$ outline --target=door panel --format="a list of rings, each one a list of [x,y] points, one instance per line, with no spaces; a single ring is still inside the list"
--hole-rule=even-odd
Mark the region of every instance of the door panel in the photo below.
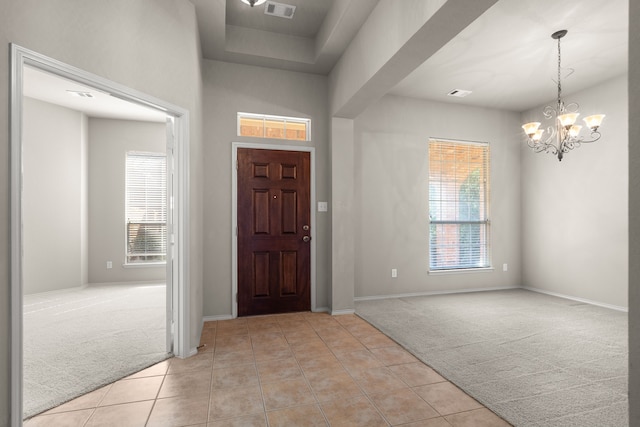
[[[281,234],[297,234],[297,195],[296,191],[290,190],[283,190],[280,198],[281,202]]]
[[[239,316],[310,310],[310,154],[306,152],[249,149],[239,148],[238,153],[238,303]]]
[[[269,191],[266,189],[253,189],[253,207],[254,229],[254,235],[262,234],[266,235],[270,235],[270,208]]]

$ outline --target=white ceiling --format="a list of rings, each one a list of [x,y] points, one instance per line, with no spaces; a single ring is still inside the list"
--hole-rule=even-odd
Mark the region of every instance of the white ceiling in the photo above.
[[[567,29],[568,33],[561,42],[563,77],[574,70],[573,74],[562,79],[563,94],[569,94],[622,74],[627,71],[628,47],[628,0],[501,0],[389,92],[398,95],[471,105],[521,111],[542,105],[556,97],[557,63],[557,42],[550,37],[556,30]],[[474,92],[464,98],[454,98],[446,95],[453,89],[466,89]]]
[[[568,29],[568,35],[562,40],[563,68],[572,68],[576,71],[563,81],[563,92],[569,94],[622,74],[627,70],[628,26],[628,0],[499,0],[496,4],[390,91],[392,94],[461,104],[522,111],[538,106],[556,97],[555,78],[557,71],[557,44],[549,36],[558,29]],[[191,0],[196,7],[204,58],[322,74],[328,74],[379,0],[284,0],[280,2],[297,6],[293,21],[264,15],[264,5],[252,8],[237,0]],[[445,95],[453,89],[466,89],[474,92],[465,98],[453,98]]]
[[[25,96],[85,113],[88,117],[94,117],[157,122],[165,122],[167,116],[160,111],[114,97],[108,94],[47,72],[27,66],[24,69],[24,85],[23,92]],[[90,92],[94,98],[83,98],[71,96],[68,91]]]
[[[390,94],[461,104],[520,111],[536,107],[556,97],[555,77],[557,72],[557,44],[549,35],[560,29],[568,29],[568,34],[562,41],[563,75],[575,71],[563,80],[563,93],[568,95],[626,72],[628,55],[628,0],[499,0],[495,5],[393,88]],[[252,8],[237,0],[192,0],[196,9],[204,58],[322,74],[328,74],[379,0],[284,0],[280,2],[297,6],[293,20],[264,15],[264,5]],[[165,115],[149,108],[121,100],[62,78],[26,67],[24,95],[84,112],[89,116],[164,122]],[[67,90],[90,91],[96,96],[90,99],[68,96]],[[445,95],[454,89],[472,90],[472,94],[464,98],[455,98]]]

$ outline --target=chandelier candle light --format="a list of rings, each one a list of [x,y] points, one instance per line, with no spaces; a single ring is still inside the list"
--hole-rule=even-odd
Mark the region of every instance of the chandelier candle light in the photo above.
[[[575,103],[565,104],[561,96],[561,61],[560,40],[567,34],[567,30],[561,30],[551,34],[552,38],[558,41],[558,60],[557,101],[556,109],[547,105],[543,110],[543,114],[546,119],[556,118],[555,127],[549,126],[547,130],[549,136],[543,141],[544,129],[539,129],[541,122],[533,122],[525,124],[522,127],[528,138],[527,145],[537,153],[544,152],[556,155],[561,162],[564,154],[584,143],[596,142],[601,136],[598,130],[605,115],[601,114],[593,115],[583,118],[584,122],[591,132],[590,139],[586,139],[579,135],[583,126],[575,124],[578,115],[579,104]]]

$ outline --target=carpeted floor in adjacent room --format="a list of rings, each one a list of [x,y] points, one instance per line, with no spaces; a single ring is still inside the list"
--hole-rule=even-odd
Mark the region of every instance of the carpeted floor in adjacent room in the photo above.
[[[137,286],[121,285],[79,288],[42,294],[24,295],[24,353],[23,357],[24,399],[24,414],[25,418],[46,410],[167,358],[165,315],[166,288],[164,284]]]
[[[627,313],[523,290],[509,290],[446,295],[362,301],[356,302],[356,313],[386,334],[456,385],[515,426],[540,427],[628,427],[628,336]]]

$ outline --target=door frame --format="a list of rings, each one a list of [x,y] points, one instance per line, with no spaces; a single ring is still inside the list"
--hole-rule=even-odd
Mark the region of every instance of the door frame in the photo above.
[[[29,66],[82,84],[107,93],[126,101],[140,104],[163,112],[174,119],[173,147],[167,146],[167,155],[172,147],[175,170],[173,186],[174,202],[172,238],[169,242],[173,248],[171,262],[167,261],[167,271],[171,273],[166,280],[172,284],[171,312],[173,339],[173,354],[178,357],[191,356],[190,341],[189,303],[190,299],[188,259],[189,255],[189,175],[189,111],[180,107],[40,54],[12,43],[10,47],[11,51],[10,163],[11,185],[10,211],[11,217],[11,402],[11,425],[17,427],[22,426],[23,410],[23,309],[22,305],[23,289],[23,262],[22,187],[22,141],[24,66]],[[171,324],[168,319],[167,328]]]
[[[237,296],[238,288],[238,274],[237,270],[238,262],[237,215],[237,154],[239,148],[305,152],[310,152],[310,223],[311,227],[310,266],[310,285],[311,311],[316,311],[316,208],[316,185],[315,162],[315,147],[242,142],[232,142],[232,161],[231,165],[232,175],[231,231],[232,238],[231,245],[232,262],[231,263],[232,272],[231,295],[231,306],[232,318],[237,318],[238,308]]]

